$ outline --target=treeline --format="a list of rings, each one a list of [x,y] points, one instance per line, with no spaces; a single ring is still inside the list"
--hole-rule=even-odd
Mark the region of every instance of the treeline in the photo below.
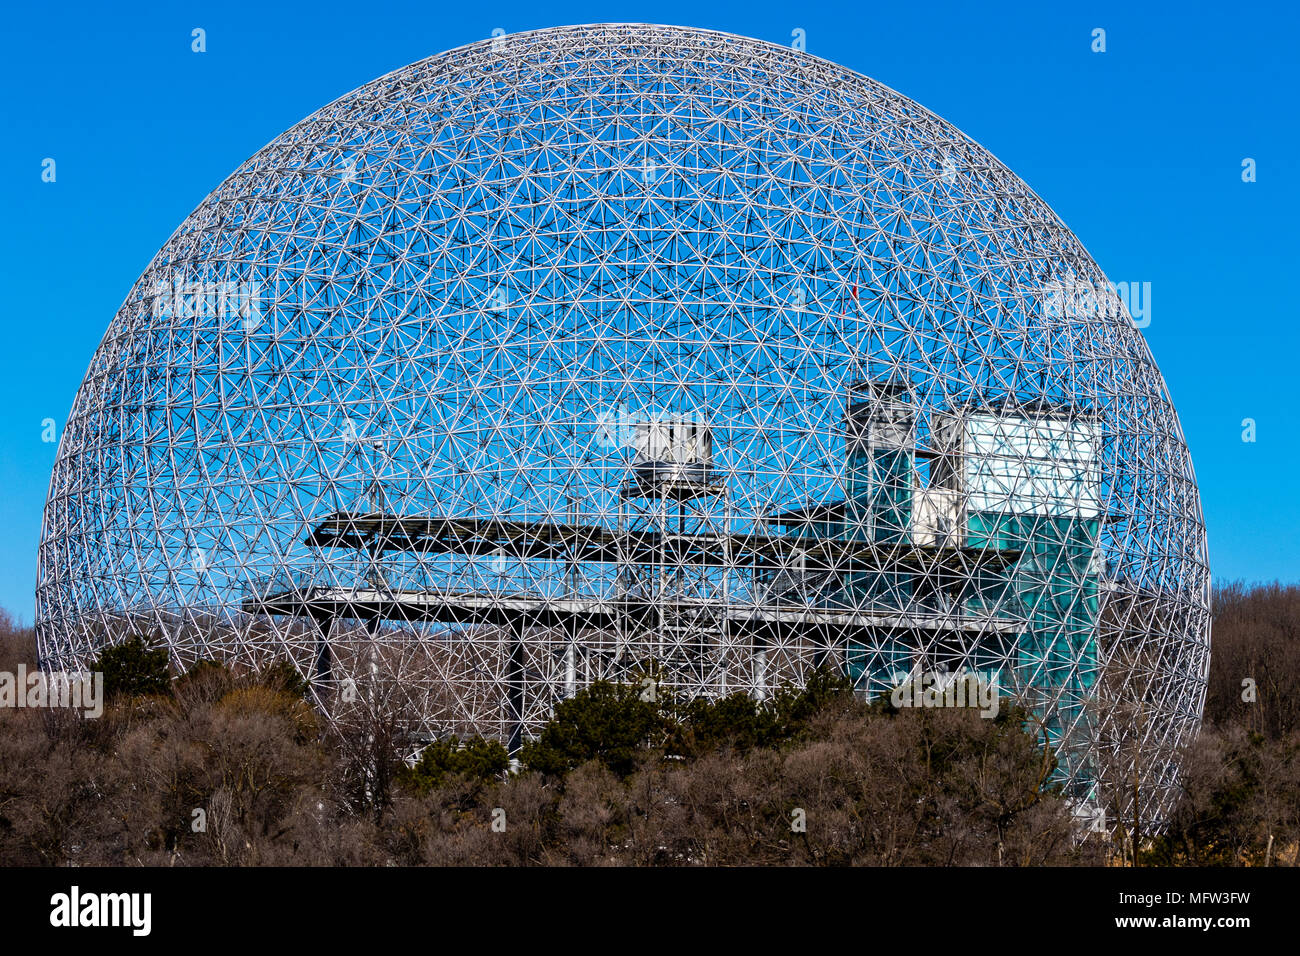
[[[1251,587],[1235,583],[1216,590],[1213,603],[1212,654],[1204,722],[1201,733],[1184,756],[1181,781],[1182,797],[1163,836],[1151,843],[1141,860],[1160,865],[1296,865],[1300,838],[1300,658],[1300,587],[1268,584]]]
[[[1078,840],[1066,801],[1046,782],[1053,764],[1012,708],[988,721],[973,710],[898,711],[856,700],[845,682],[828,672],[760,707],[744,695],[681,705],[631,687],[598,683],[562,703],[513,773],[500,742],[440,740],[409,767],[400,762],[381,721],[358,719],[327,728],[304,696],[305,686],[288,668],[255,674],[207,663],[169,682],[162,654],[128,642],[101,657],[109,699],[102,718],[89,721],[70,711],[12,710],[0,714],[0,862],[7,864],[260,864],[717,865],[730,864],[1027,865],[1096,861],[1100,848]],[[31,660],[30,634],[7,629],[0,668]]]
[[[0,710],[0,864],[305,865],[469,864],[474,865],[1100,865],[1120,856],[1103,835],[1082,833],[1051,777],[1053,759],[1020,711],[1005,706],[993,721],[961,708],[901,710],[857,700],[840,677],[822,672],[803,690],[785,690],[761,706],[742,694],[711,702],[649,698],[644,689],[599,683],[564,701],[513,769],[500,742],[480,739],[437,741],[411,767],[401,761],[393,721],[365,711],[331,726],[320,720],[298,675],[286,666],[255,673],[208,662],[172,680],[163,654],[132,642],[106,651],[100,662],[110,700],[98,721],[60,710]],[[1290,682],[1299,678],[1300,588],[1225,588],[1216,599],[1213,665],[1205,731],[1187,755],[1183,799],[1166,834],[1145,844],[1141,862],[1155,864],[1293,864],[1300,831],[1300,746]],[[35,662],[32,633],[0,619],[0,672]]]

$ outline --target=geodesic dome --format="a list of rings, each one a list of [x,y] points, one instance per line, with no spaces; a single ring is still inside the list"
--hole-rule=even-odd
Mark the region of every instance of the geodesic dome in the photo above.
[[[1081,798],[1140,759],[1154,820],[1176,774],[1175,749],[1198,727],[1208,665],[1208,572],[1204,527],[1189,454],[1163,381],[1123,302],[1075,237],[1030,189],[979,145],[908,99],[852,71],[779,45],[712,32],[640,24],[549,29],[486,40],[413,64],[359,88],[294,126],[238,168],[179,227],[134,286],[95,353],[63,434],[46,507],[37,593],[40,650],[51,667],[83,666],[103,644],[137,632],[166,643],[178,667],[200,658],[289,659],[313,679],[323,704],[388,681],[423,735],[476,731],[519,742],[561,698],[593,679],[652,679],[683,696],[747,692],[759,697],[829,665],[874,694],[927,674],[978,673],[1033,709],[1061,759],[1060,777]]]

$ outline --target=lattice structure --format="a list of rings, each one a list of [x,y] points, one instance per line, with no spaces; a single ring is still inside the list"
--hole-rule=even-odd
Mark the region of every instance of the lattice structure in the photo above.
[[[178,667],[202,657],[291,660],[312,678],[323,705],[398,687],[416,737],[474,730],[519,742],[560,698],[595,678],[655,678],[677,694],[767,693],[821,665],[842,668],[869,694],[930,670],[995,674],[1003,692],[1033,705],[1061,757],[1061,778],[1082,799],[1109,778],[1131,780],[1136,757],[1154,823],[1175,782],[1175,748],[1198,727],[1208,665],[1208,572],[1203,521],[1189,455],[1161,376],[1124,306],[1078,241],[1026,185],[965,135],[899,94],[835,64],[764,42],[694,29],[602,24],[498,37],[419,62],[361,87],[296,125],[245,163],[187,218],[136,283],[95,354],[64,433],[47,502],[37,590],[40,648],[50,666],[75,666],[130,631],[165,641]]]

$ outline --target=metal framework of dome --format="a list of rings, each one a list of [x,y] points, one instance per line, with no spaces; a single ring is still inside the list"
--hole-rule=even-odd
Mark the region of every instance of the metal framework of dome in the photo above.
[[[1176,784],[1177,749],[1199,726],[1208,669],[1208,566],[1203,520],[1189,454],[1163,381],[1127,310],[1077,239],[1027,186],[979,145],[905,97],[845,68],[779,45],[715,32],[648,25],[592,25],[495,37],[408,66],[357,89],[294,126],[242,165],[185,220],[134,285],[95,354],[63,434],[46,505],[36,597],[40,652],[49,667],[84,667],[104,644],[134,633],[165,643],[179,668],[201,658],[294,662],[330,712],[379,693],[397,694],[417,739],[476,731],[518,744],[562,698],[595,679],[644,680],[682,697],[746,692],[760,698],[831,665],[874,694],[930,671],[995,675],[1002,692],[1030,706],[1060,756],[1059,777],[1079,800],[1140,773],[1148,822],[1157,824]]]

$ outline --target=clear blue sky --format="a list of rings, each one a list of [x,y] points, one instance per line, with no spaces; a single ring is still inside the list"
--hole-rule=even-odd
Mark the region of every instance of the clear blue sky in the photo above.
[[[4,149],[0,151],[0,321],[3,329],[0,434],[0,605],[30,622],[41,511],[56,447],[41,440],[43,418],[63,422],[99,338],[132,284],[179,222],[242,161],[283,130],[345,92],[409,62],[506,30],[603,21],[659,22],[719,29],[784,43],[801,27],[810,52],[863,72],[923,104],[976,139],[1028,182],[1074,230],[1112,280],[1152,282],[1152,321],[1145,333],[1168,383],[1191,447],[1209,524],[1215,578],[1300,581],[1300,387],[1296,279],[1300,209],[1296,39],[1300,18],[1293,4],[1167,4],[1027,2],[823,3],[618,2],[590,3],[243,2],[12,5],[0,30]],[[207,30],[207,53],[190,52],[192,28]],[[1092,29],[1107,30],[1106,53],[1090,51]],[[1258,182],[1242,183],[1241,162],[1256,159]],[[40,181],[45,157],[57,161],[57,182]],[[1242,442],[1242,419],[1257,421],[1257,442]]]

